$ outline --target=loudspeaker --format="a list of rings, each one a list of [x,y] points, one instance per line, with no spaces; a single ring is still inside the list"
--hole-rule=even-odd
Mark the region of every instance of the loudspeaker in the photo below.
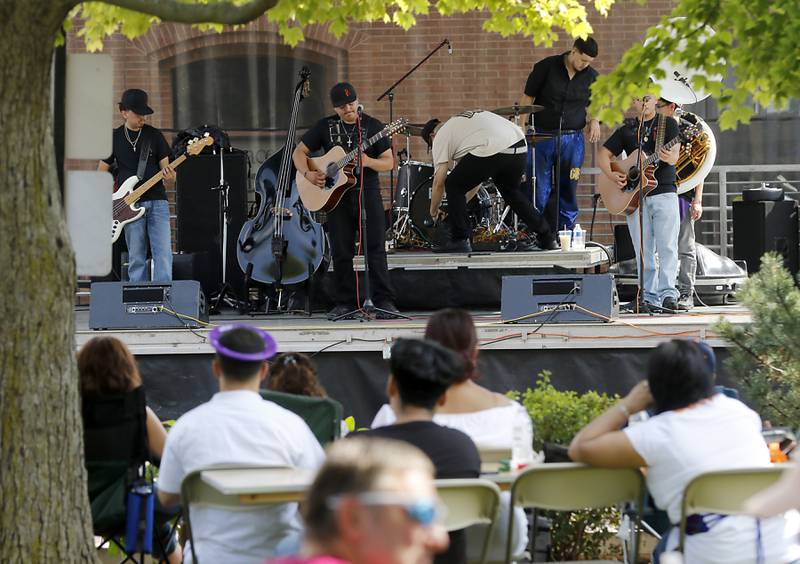
[[[201,154],[190,158],[176,170],[177,250],[186,253],[207,252],[211,263],[211,279],[214,293],[222,281],[222,252],[221,248],[222,230],[220,203],[220,193],[217,189],[220,178],[220,159],[218,155]],[[225,151],[222,159],[225,180],[229,186],[228,200],[227,267],[227,280],[238,297],[244,298],[244,274],[238,264],[236,253],[236,243],[247,214],[247,188],[249,180],[249,160],[246,152],[235,149],[231,151]]]
[[[615,225],[613,230],[614,234],[615,257],[615,261],[619,263],[629,259],[635,258],[635,251],[629,229],[627,225]]]
[[[794,274],[798,273],[799,260],[798,237],[798,203],[794,200],[785,200],[781,201],[733,201],[733,255],[735,259],[746,261],[748,272],[752,274],[760,269],[762,254],[773,250],[783,256],[785,266]]]
[[[534,324],[545,323],[594,322],[610,321],[619,314],[619,302],[613,276],[609,274],[566,274],[564,275],[528,275],[506,276],[502,277],[501,304],[501,319],[505,322]]]
[[[208,313],[205,298],[199,282],[191,280],[183,281],[176,280],[171,282],[96,282],[91,284],[91,295],[89,321],[89,329],[135,329],[199,327],[208,323]]]

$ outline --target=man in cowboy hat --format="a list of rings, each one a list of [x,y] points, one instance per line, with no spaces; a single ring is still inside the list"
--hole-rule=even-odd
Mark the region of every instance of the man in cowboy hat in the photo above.
[[[115,180],[118,187],[131,176],[139,176],[140,182],[147,180],[161,170],[165,179],[174,179],[174,172],[169,165],[170,148],[163,135],[157,128],[146,124],[146,117],[154,112],[148,105],[148,94],[139,89],[128,89],[123,93],[119,106],[124,123],[113,131],[112,155],[98,163],[98,171],[110,171],[112,165],[116,166]],[[140,198],[136,206],[145,208],[145,214],[139,219],[128,224],[124,228],[129,260],[128,275],[130,281],[139,282],[149,280],[146,264],[148,244],[153,261],[153,280],[168,281],[172,279],[172,257],[169,208],[163,181],[159,181]]]

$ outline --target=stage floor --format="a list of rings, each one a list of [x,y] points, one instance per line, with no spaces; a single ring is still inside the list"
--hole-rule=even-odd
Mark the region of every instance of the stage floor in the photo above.
[[[498,311],[473,311],[482,350],[595,349],[651,348],[664,340],[672,338],[697,338],[707,341],[714,347],[725,347],[726,343],[714,331],[714,326],[722,317],[734,324],[750,323],[751,317],[746,308],[738,305],[698,307],[688,313],[673,315],[646,315],[620,314],[613,322],[526,324],[503,324]],[[399,337],[422,337],[429,313],[406,312],[411,320],[343,320],[330,323],[322,313],[311,316],[288,314],[254,317],[225,313],[211,317],[210,326],[236,322],[258,326],[271,332],[277,340],[281,351],[293,351],[309,353],[334,352],[387,352],[393,340]],[[196,354],[211,354],[212,350],[207,341],[208,328],[190,329],[90,330],[88,326],[89,308],[79,307],[76,311],[76,347],[80,346],[96,334],[112,335],[124,341],[135,355]]]

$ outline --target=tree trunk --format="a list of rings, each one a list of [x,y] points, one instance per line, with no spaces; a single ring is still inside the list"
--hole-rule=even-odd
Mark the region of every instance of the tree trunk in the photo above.
[[[95,562],[83,456],[83,439],[74,351],[73,299],[76,276],[74,258],[67,232],[56,173],[51,124],[50,75],[55,36],[68,10],[61,0],[1,0],[0,5],[0,134],[0,382],[0,559],[4,562]]]

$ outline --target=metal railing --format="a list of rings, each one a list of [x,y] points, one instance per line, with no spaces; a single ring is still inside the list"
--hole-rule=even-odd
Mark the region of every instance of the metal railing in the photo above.
[[[696,226],[696,240],[724,257],[732,255],[733,240],[732,207],[733,201],[740,197],[743,189],[758,186],[763,182],[784,187],[786,193],[800,200],[800,164],[778,164],[774,165],[726,165],[714,166],[704,182],[703,199],[703,216]],[[591,195],[596,189],[596,175],[602,174],[598,167],[592,167],[581,170],[582,180],[579,184],[579,193],[584,197],[579,201],[583,212],[591,207]],[[613,223],[624,223],[624,216],[614,216]],[[604,209],[601,202],[598,207],[598,212]]]

